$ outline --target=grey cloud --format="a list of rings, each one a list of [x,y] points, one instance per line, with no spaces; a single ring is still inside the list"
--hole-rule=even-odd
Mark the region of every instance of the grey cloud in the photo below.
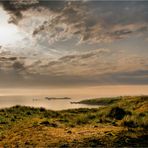
[[[13,16],[12,14],[8,21],[8,23],[12,23],[17,25],[19,22],[23,17],[22,13],[18,12],[14,12],[16,13],[13,13]]]
[[[115,40],[123,39],[129,37],[134,33],[139,34],[139,33],[144,34],[148,29],[147,24],[148,26],[148,13],[147,9],[148,5],[146,2],[112,2],[82,1],[70,1],[72,2],[64,1],[50,1],[34,0],[28,1],[30,0],[12,1],[10,0],[6,2],[1,2],[4,6],[5,10],[13,14],[8,22],[17,24],[23,17],[22,11],[25,11],[31,8],[33,10],[31,11],[37,11],[41,13],[46,13],[42,10],[47,9],[50,13],[46,15],[51,19],[48,19],[38,26],[31,32],[34,37],[38,36],[39,40],[44,37],[49,40],[51,44],[59,40],[65,40],[76,36],[80,39],[80,43],[86,42],[90,43],[94,43],[111,42]],[[36,14],[36,12],[33,12],[32,16]],[[50,18],[51,14],[54,17]]]
[[[0,52],[0,69],[1,71],[5,71],[9,72],[13,71],[17,72],[25,70],[24,59],[24,58],[18,56],[14,56],[11,52],[5,51],[4,52]]]
[[[86,52],[82,54],[75,54],[64,56],[56,60],[44,63],[44,61],[37,61],[31,65],[30,66],[26,66],[26,71],[31,74],[48,75],[49,77],[54,76],[60,76],[58,77],[67,76],[71,76],[75,77],[82,76],[87,77],[102,76],[108,74],[112,74],[121,72],[121,73],[139,70],[139,69],[144,70],[148,68],[146,65],[147,62],[145,58],[137,55],[137,56],[132,55],[126,56],[128,55],[119,52],[115,53],[106,49],[98,49],[90,52]]]
[[[126,53],[118,51],[119,52],[114,52],[108,49],[95,49],[97,50],[93,50],[86,52],[68,55],[61,57],[60,58],[56,60],[48,59],[42,59],[44,58],[38,59],[34,59],[17,57],[17,59],[13,56],[3,56],[7,53],[3,53],[0,57],[0,66],[2,71],[14,71],[26,79],[30,78],[30,79],[34,78],[31,76],[36,75],[46,76],[50,78],[49,79],[53,77],[65,77],[85,77],[89,79],[89,78],[96,77],[102,77],[105,75],[115,75],[118,73],[132,72],[140,70],[145,70],[148,68],[148,64],[146,59],[142,56],[138,55],[127,55]]]
[[[128,73],[124,73],[120,74],[120,77],[125,78],[133,77],[134,78],[148,78],[148,70],[139,70],[132,72]]]
[[[13,61],[17,60],[17,57],[0,57],[0,61]]]
[[[70,30],[70,28],[76,28],[72,26],[71,27],[72,23],[75,27],[77,24],[77,26],[81,23],[81,19],[85,19],[86,16],[84,16],[86,12],[86,8],[83,4],[82,2],[67,2],[61,11],[57,12],[57,13],[53,19],[48,22],[47,21],[42,24],[42,25],[38,27],[33,31],[33,35],[36,35],[43,31],[50,30],[50,34],[52,31],[52,34],[48,37],[51,38],[57,38],[57,33],[59,37],[59,33],[63,34],[61,38],[65,38],[65,34],[67,39],[69,35],[70,37],[70,33],[72,33],[74,34],[79,32],[75,29],[75,32],[74,30]],[[58,25],[61,26],[60,29],[61,30],[57,29],[56,30],[57,26],[59,29]],[[62,23],[65,24],[65,27],[63,29]],[[79,19],[80,23],[76,24],[76,21],[77,23]],[[66,25],[71,25],[69,27]]]
[[[18,24],[19,21],[23,18],[22,11],[24,11],[28,9],[33,6],[37,5],[39,2],[38,0],[18,0],[20,1],[16,0],[8,0],[6,1],[1,1],[0,4],[4,6],[3,7],[11,16],[9,22],[10,23]]]
[[[65,1],[56,1],[56,2],[49,0],[50,1],[36,0],[18,0],[20,1],[16,0],[9,0],[5,1],[0,1],[0,5],[4,6],[3,7],[10,15],[9,23],[13,23],[17,25],[20,21],[21,20],[24,18],[23,13],[23,12],[28,10],[30,9],[35,10],[39,12],[40,12],[46,8],[50,10],[51,11],[55,11],[53,12],[60,11],[62,8],[63,10],[64,4],[67,2]]]
[[[147,24],[148,26],[148,20],[147,16],[148,12],[147,10],[148,4],[138,3],[132,3],[122,2],[122,4],[113,2],[70,2],[66,4],[65,3],[65,7],[59,11],[53,19],[48,22],[48,21],[35,29],[32,35],[36,35],[48,30],[50,30],[51,33],[53,29],[55,33],[51,35],[49,35],[49,40],[56,37],[59,32],[59,31],[54,28],[58,25],[61,25],[63,22],[66,26],[66,29],[62,32],[63,36],[62,37],[66,36],[68,38],[69,35],[76,35],[80,38],[80,42],[98,43],[103,42],[109,42],[130,37],[131,34],[136,33],[136,34],[143,33],[148,29]]]
[[[100,49],[93,50],[95,46],[88,51],[79,52],[79,45],[72,47],[73,44],[68,43],[66,49],[71,48],[70,52],[67,52],[64,47],[59,46],[59,49],[51,49],[47,43],[53,43],[59,41],[64,41],[71,38],[76,38],[81,41],[78,43],[101,43],[114,41],[130,37],[132,34],[137,35],[141,35],[145,34],[145,39],[148,31],[148,3],[126,3],[118,4],[111,2],[67,2],[59,1],[61,2],[37,1],[27,1],[33,3],[17,4],[11,3],[11,7],[9,9],[9,3],[5,3],[5,8],[11,15],[12,20],[9,20],[11,23],[19,24],[21,19],[22,24],[28,19],[32,21],[22,27],[26,26],[26,32],[30,32],[29,26],[33,32],[33,36],[36,41],[31,48],[26,49],[27,42],[24,43],[25,47],[18,55],[7,52],[0,53],[0,81],[7,80],[7,78],[11,77],[19,83],[37,85],[35,84],[50,85],[97,84],[128,83],[136,84],[147,83],[147,74],[148,64],[146,54],[142,53],[142,51],[134,52],[136,49],[131,52],[122,53],[118,50]],[[34,15],[41,14],[40,16],[42,21],[38,20],[39,24],[34,21]],[[30,13],[30,18],[25,14],[26,12]],[[42,20],[42,18],[46,18],[48,20]],[[41,48],[37,46],[41,44]],[[33,22],[35,26],[32,27]],[[12,51],[16,49],[9,49]],[[135,53],[141,53],[139,55]],[[14,82],[16,81],[10,80]]]
[[[28,59],[21,60],[21,58],[17,58],[17,60],[12,60],[5,59],[5,61],[0,61],[0,65],[3,64],[4,69],[0,68],[0,79],[2,83],[2,77],[6,79],[8,75],[10,83],[15,81],[16,85],[23,83],[23,86],[35,86],[39,85],[42,86],[50,85],[54,86],[59,85],[57,86],[64,85],[93,85],[97,84],[101,85],[110,84],[146,84],[148,64],[145,58],[138,55],[130,55],[128,56],[121,52],[115,53],[107,49],[97,49],[90,52],[86,52],[82,54],[77,54],[69,55],[65,56],[53,61],[48,58],[49,62],[44,63],[44,60],[37,60],[28,65],[27,63]]]
[[[65,62],[76,60],[77,61],[79,59],[84,59],[89,58],[96,55],[94,54],[96,53],[90,53],[92,52],[84,54],[76,55],[68,55],[60,58],[59,60]]]
[[[123,73],[117,72],[119,73],[109,75],[108,77],[110,77],[114,83],[115,81],[117,85],[118,84],[143,84],[147,85],[148,83],[148,71],[147,69],[145,70],[138,70],[130,72],[121,72]]]
[[[141,76],[141,77],[137,79],[137,78],[134,77],[134,74],[131,76],[126,77],[120,76],[120,72],[119,74],[107,74],[103,76],[95,76],[91,77],[79,76],[55,76],[41,75],[35,74],[29,75],[27,79],[25,77],[25,79],[20,75],[14,74],[9,72],[9,74],[7,73],[2,73],[2,71],[0,71],[0,87],[4,88],[4,87],[8,88],[9,87],[20,87],[18,88],[24,87],[30,88],[28,87],[47,87],[45,86],[59,87],[63,87],[69,86],[67,87],[73,86],[71,87],[78,86],[82,86],[107,85],[115,85],[119,84],[120,85],[125,84],[129,85],[130,84],[135,85],[139,84],[146,85],[148,84],[148,80],[146,76],[146,78]]]
[[[12,64],[14,65],[12,65],[15,70],[24,70],[25,69],[24,65],[25,64],[19,61],[17,61]]]
[[[32,34],[34,36],[42,31],[47,27],[45,26],[49,23],[46,21],[44,21],[42,25],[35,29]]]

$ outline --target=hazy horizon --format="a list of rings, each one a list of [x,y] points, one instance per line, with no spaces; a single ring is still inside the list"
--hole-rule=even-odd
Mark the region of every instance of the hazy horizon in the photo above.
[[[0,88],[0,96],[40,96],[57,97],[63,97],[82,98],[90,98],[108,97],[116,96],[135,95],[148,95],[148,86],[146,85],[136,85],[138,86],[132,85],[114,85],[110,86],[99,86],[81,87],[64,87],[66,88],[59,87],[55,88],[49,87],[45,88],[4,88]]]

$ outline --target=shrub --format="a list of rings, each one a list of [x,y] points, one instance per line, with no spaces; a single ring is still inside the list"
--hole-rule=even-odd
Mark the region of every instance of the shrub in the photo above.
[[[8,123],[5,117],[0,116],[0,124],[4,124]]]
[[[77,117],[76,120],[76,124],[78,125],[85,124],[89,123],[90,119],[86,117],[88,116],[85,115],[81,115]]]
[[[40,110],[40,112],[42,112],[46,111],[46,109],[42,107],[38,110]]]
[[[123,109],[119,107],[115,107],[110,110],[112,111],[110,111],[108,116],[112,118],[116,118],[115,119],[119,120],[123,119],[126,114],[126,111]]]
[[[54,127],[58,127],[59,126],[55,123],[50,123],[49,121],[45,120],[46,121],[42,121],[40,124],[42,125]]]
[[[131,120],[127,121],[125,121],[124,120],[123,125],[127,127],[134,128],[138,127],[137,123]]]

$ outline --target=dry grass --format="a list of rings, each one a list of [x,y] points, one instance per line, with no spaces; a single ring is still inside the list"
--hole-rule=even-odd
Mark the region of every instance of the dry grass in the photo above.
[[[140,147],[147,146],[148,144],[147,140],[148,136],[148,112],[147,108],[148,102],[148,97],[138,96],[140,97],[123,97],[118,101],[106,107],[95,109],[74,109],[63,111],[56,112],[54,111],[46,110],[42,108],[38,108],[22,107],[18,106],[7,109],[0,109],[0,147],[94,147],[99,146],[108,147],[131,146]]]

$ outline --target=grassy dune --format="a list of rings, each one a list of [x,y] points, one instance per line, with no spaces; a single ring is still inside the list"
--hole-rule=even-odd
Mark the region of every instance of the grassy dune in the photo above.
[[[138,96],[136,97],[129,97],[111,98],[116,101],[107,102],[108,106],[103,107],[94,109],[73,109],[61,111],[56,111],[46,110],[43,108],[33,108],[20,106],[16,106],[11,108],[5,109],[0,109],[0,147],[98,147],[114,147],[125,146],[144,147],[148,146],[148,107],[148,96]],[[94,98],[93,102],[97,102],[99,100]],[[107,99],[100,99],[105,102],[106,102]],[[87,99],[87,104],[90,102]],[[82,102],[86,102],[86,100]]]
[[[83,100],[79,102],[76,102],[80,104],[94,105],[110,105],[114,103],[119,102],[119,100],[120,100],[124,97],[115,97],[113,98],[101,98],[91,99]]]

